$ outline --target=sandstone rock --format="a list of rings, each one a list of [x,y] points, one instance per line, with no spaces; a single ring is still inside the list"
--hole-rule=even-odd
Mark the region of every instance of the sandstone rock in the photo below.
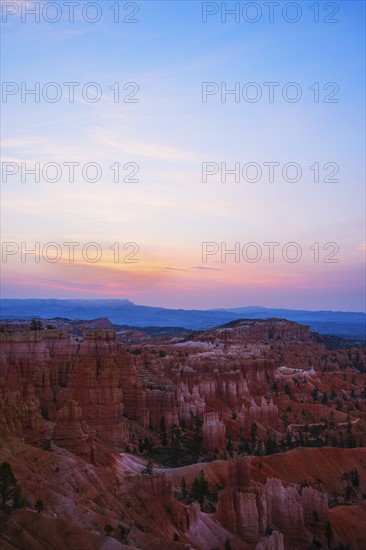
[[[90,462],[95,464],[95,445],[94,440],[95,432],[89,428],[83,419],[83,415],[82,410],[77,401],[70,400],[58,412],[58,419],[53,432],[53,437],[54,441],[58,446],[66,448],[71,452],[84,458]]]
[[[203,448],[209,450],[213,450],[216,448],[221,449],[225,448],[225,426],[223,422],[219,418],[218,413],[214,412],[215,413],[208,413],[204,415],[204,420],[202,428],[203,442]]]

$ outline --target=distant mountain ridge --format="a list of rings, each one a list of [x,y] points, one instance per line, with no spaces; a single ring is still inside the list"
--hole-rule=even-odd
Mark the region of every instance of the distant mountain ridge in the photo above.
[[[308,326],[312,330],[320,333],[362,340],[366,339],[366,314],[361,312],[321,311],[295,310],[250,306],[224,309],[196,310],[170,309],[159,307],[136,305],[128,299],[96,300],[70,299],[61,300],[57,299],[1,299],[0,304],[0,318],[12,320],[39,317],[50,319],[57,317],[67,318],[73,320],[89,320],[106,316],[112,323],[140,327],[152,326],[161,327],[178,327],[197,330],[205,330],[235,320],[245,318],[249,319],[282,318]]]

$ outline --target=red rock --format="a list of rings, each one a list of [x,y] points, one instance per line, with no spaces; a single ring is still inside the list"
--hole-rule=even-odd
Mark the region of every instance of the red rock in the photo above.
[[[83,414],[81,408],[76,401],[68,401],[63,408],[58,411],[58,419],[53,432],[53,438],[55,443],[59,446],[67,449],[75,454],[80,456],[92,463],[95,463],[95,447],[94,440],[95,432],[89,428],[83,419]]]
[[[207,450],[221,449],[225,448],[225,426],[223,422],[219,418],[218,413],[214,412],[215,413],[210,413],[204,414],[204,419],[202,428],[203,442],[203,448]]]

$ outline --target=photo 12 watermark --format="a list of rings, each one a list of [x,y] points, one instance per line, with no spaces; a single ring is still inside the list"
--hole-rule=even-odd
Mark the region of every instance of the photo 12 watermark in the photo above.
[[[282,83],[277,81],[256,82],[252,81],[248,82],[223,82],[202,82],[201,89],[201,99],[203,103],[221,102],[222,103],[245,103],[254,104],[260,102],[274,104],[272,103],[284,102],[292,104],[302,101],[311,101],[315,103],[339,103],[339,96],[340,88],[338,83],[333,81],[323,82],[316,81],[307,84],[291,81]]]
[[[257,263],[261,261],[271,263],[282,261],[293,264],[303,261],[307,261],[311,260],[315,263],[323,263],[338,264],[340,260],[337,255],[340,250],[339,245],[335,242],[329,242],[322,244],[316,241],[310,245],[305,246],[293,241],[282,243],[275,241],[268,241],[261,243],[251,241],[246,243],[236,242],[231,243],[223,242],[203,242],[201,246],[201,257],[202,263],[207,263],[214,258],[214,262],[225,263],[231,262],[240,263]]]
[[[124,1],[120,0],[110,1],[106,0],[92,1],[87,1],[83,0],[77,1],[72,0],[64,1],[43,1],[23,0],[11,1],[3,0],[0,5],[2,23],[5,24],[18,19],[22,24],[41,23],[56,24],[60,22],[69,24],[80,23],[96,24],[104,20],[118,24],[136,24],[140,22],[140,18],[141,3],[133,1]]]
[[[293,161],[282,163],[275,161],[266,161],[259,163],[254,161],[242,163],[238,161],[229,163],[225,162],[203,162],[201,169],[201,183],[214,182],[226,183],[230,182],[241,183],[257,183],[261,182],[276,183],[280,182],[295,183],[302,181],[318,183],[339,183],[338,175],[340,168],[336,162],[323,162],[315,161],[309,166],[304,166],[297,162]]]
[[[76,81],[64,82],[24,82],[4,81],[1,85],[1,103],[13,102],[30,103],[43,103],[54,104],[62,101],[73,104],[83,102],[91,104],[99,103],[104,98],[112,99],[114,103],[122,103],[131,104],[139,103],[139,98],[140,86],[135,82],[127,82],[123,83],[117,82],[105,85],[95,82],[91,82],[81,83]]]
[[[103,178],[114,183],[139,183],[140,164],[131,161],[123,162],[115,162],[111,165],[105,167],[96,162],[81,163],[77,161],[53,162],[42,163],[40,162],[15,162],[7,161],[1,163],[1,183],[6,184],[16,181],[23,183],[49,183],[54,184],[60,182],[74,183],[82,181],[88,183],[99,183]]]
[[[128,242],[124,243],[116,242],[106,248],[99,243],[94,241],[88,242],[84,244],[76,241],[68,241],[60,243],[53,241],[45,243],[36,242],[30,243],[24,242],[4,241],[1,245],[1,263],[7,264],[10,258],[19,258],[22,264],[28,262],[39,263],[43,262],[56,264],[55,263],[62,262],[71,264],[83,262],[90,264],[95,264],[107,259],[116,264],[138,264],[140,260],[137,255],[140,251],[139,245],[135,242]]]
[[[305,1],[300,2],[266,1],[205,1],[201,3],[201,19],[202,23],[207,24],[217,22],[224,24],[237,23],[235,24],[274,23],[284,22],[289,24],[293,24],[304,21],[316,23],[335,24],[340,22],[339,14],[340,7],[338,2],[319,2]]]

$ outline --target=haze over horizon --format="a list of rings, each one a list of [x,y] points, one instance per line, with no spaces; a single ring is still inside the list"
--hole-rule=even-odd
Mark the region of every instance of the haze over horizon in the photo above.
[[[361,313],[366,314],[366,309],[354,310],[318,309],[306,308],[289,308],[260,305],[247,305],[221,306],[206,308],[195,307],[193,308],[180,308],[173,305],[169,307],[154,303],[149,304],[136,302],[130,298],[125,298],[121,297],[115,298],[95,298],[75,297],[67,298],[45,297],[41,298],[37,297],[27,298],[21,298],[13,296],[7,297],[0,297],[0,310],[1,308],[1,303],[7,300],[12,301],[16,300],[21,301],[36,301],[77,302],[92,302],[102,303],[119,302],[122,304],[130,304],[136,306],[170,309],[175,310],[188,310],[193,309],[199,311],[212,311],[227,310],[231,311],[238,310],[264,310],[277,310],[296,311],[319,312],[348,313]]]

